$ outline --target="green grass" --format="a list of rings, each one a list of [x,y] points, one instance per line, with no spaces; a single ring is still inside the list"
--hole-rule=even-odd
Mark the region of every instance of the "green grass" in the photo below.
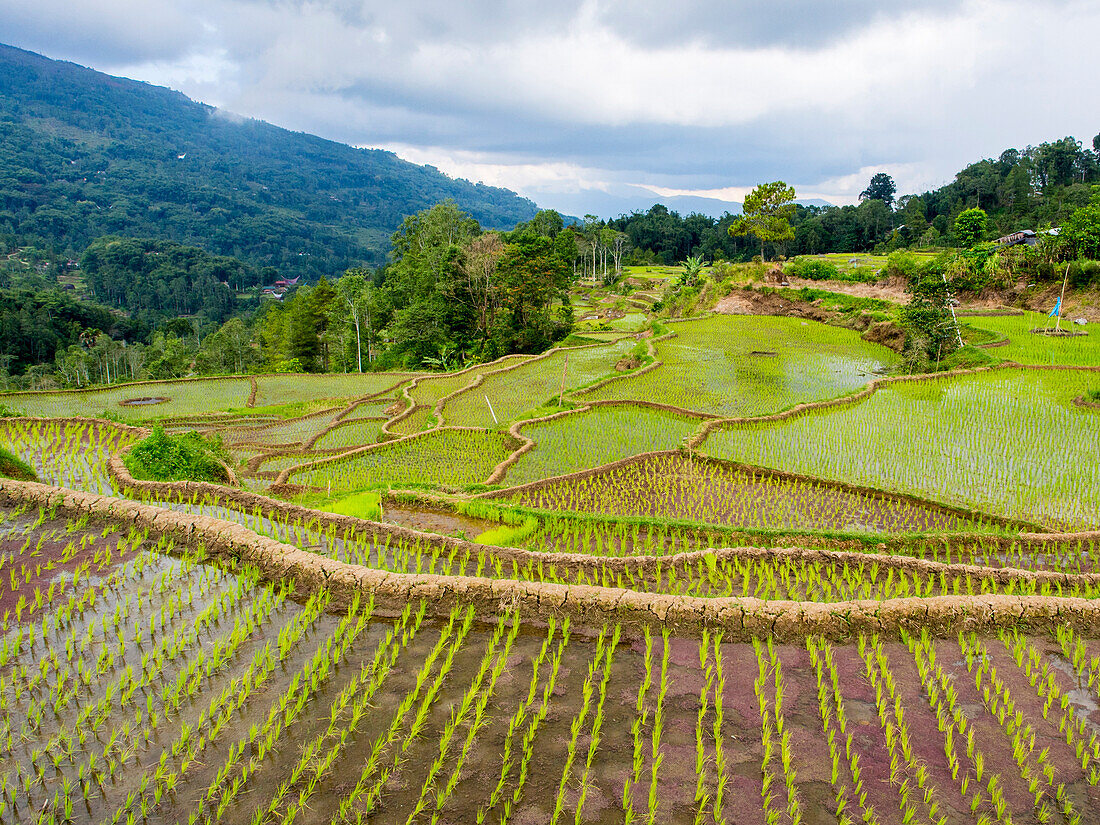
[[[1074,528],[1100,526],[1100,413],[1075,407],[1071,401],[1095,383],[1095,376],[1078,371],[1036,372],[1001,370],[990,373],[916,383],[893,384],[854,406],[829,409],[778,422],[742,425],[712,433],[702,447],[707,454],[741,462],[915,494],[1012,518]]]
[[[1024,364],[1045,365],[1071,365],[1100,366],[1100,332],[1095,325],[1077,326],[1063,319],[1062,328],[1089,334],[1083,336],[1060,338],[1034,334],[1030,330],[1054,327],[1054,320],[1041,313],[1028,312],[1020,316],[974,317],[965,320],[972,327],[996,334],[998,338],[1007,337],[1010,341],[1009,345],[994,348],[988,351],[995,357]]]
[[[324,511],[371,520],[378,520],[382,518],[381,493],[377,491],[363,491],[330,503],[322,507]]]
[[[564,373],[566,393],[572,388],[582,386],[614,372],[616,362],[631,352],[637,342],[629,339],[614,344],[553,352],[550,356],[506,372],[488,375],[480,385],[449,400],[443,410],[444,421],[449,425],[487,427],[503,426],[558,395]],[[495,423],[485,399],[487,395],[497,418]]]
[[[33,468],[6,447],[0,445],[0,476],[21,480],[36,480],[37,476]]]
[[[717,316],[670,325],[677,337],[657,344],[660,367],[637,376],[624,378],[592,391],[578,394],[579,401],[602,399],[648,400],[727,417],[752,416],[777,412],[798,403],[843,395],[859,388],[898,362],[896,354],[884,347],[862,341],[856,332],[801,319],[758,316]],[[752,355],[753,351],[775,353],[775,355]]]
[[[340,494],[386,485],[419,484],[454,488],[484,482],[495,466],[511,452],[503,434],[469,430],[443,429],[418,438],[390,443],[376,449],[313,468],[305,468],[290,474],[290,483],[316,487]]]
[[[700,426],[700,420],[667,412],[640,407],[597,407],[588,411],[545,422],[525,426],[521,432],[536,442],[536,448],[525,454],[509,469],[504,483],[511,486],[595,467],[645,452],[678,448],[686,438]]]

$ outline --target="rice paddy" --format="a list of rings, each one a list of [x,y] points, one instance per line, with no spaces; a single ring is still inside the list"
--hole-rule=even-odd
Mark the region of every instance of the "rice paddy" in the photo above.
[[[662,367],[617,380],[578,395],[578,400],[640,400],[658,402],[690,410],[728,417],[753,416],[778,412],[799,403],[845,395],[865,385],[895,364],[898,356],[886,348],[862,341],[855,332],[801,319],[758,316],[718,316],[671,325],[676,337],[656,344]]]
[[[519,432],[535,442],[535,448],[522,456],[507,472],[506,484],[517,485],[597,467],[645,452],[678,448],[702,423],[698,419],[650,408],[626,405],[622,406],[597,406],[589,410],[552,419],[523,425]]]
[[[419,436],[393,442],[343,457],[322,460],[311,467],[304,467],[290,472],[289,483],[325,490],[335,494],[344,494],[371,487],[398,484],[430,484],[453,488],[485,482],[497,464],[510,454],[506,437],[496,433],[474,430],[442,429]]]
[[[972,823],[1092,823],[1100,806],[1100,645],[1093,630],[1063,619],[1100,597],[1100,547],[1094,535],[1057,540],[1025,534],[1004,519],[1075,529],[1100,527],[1100,413],[1072,401],[1100,384],[1095,371],[1011,369],[883,385],[865,399],[767,422],[716,422],[628,402],[657,402],[722,417],[772,414],[801,402],[850,395],[896,363],[896,356],[844,330],[790,318],[715,317],[671,325],[677,336],[656,344],[662,365],[584,392],[638,345],[634,339],[416,379],[413,414],[392,428],[399,439],[376,444],[406,374],[259,377],[229,378],[4,396],[8,407],[47,417],[112,414],[217,432],[264,476],[237,467],[243,489],[263,492],[285,470],[284,496],[324,504],[370,488],[380,492],[382,524],[362,522],[217,488],[128,491],[148,505],[184,514],[186,541],[141,527],[121,509],[96,518],[53,505],[21,504],[12,481],[0,486],[0,822],[39,823],[606,823]],[[42,421],[0,419],[0,438],[48,484],[120,498],[107,463],[142,435],[113,423]],[[317,559],[359,566],[451,596],[481,581],[493,585],[489,602],[410,598],[392,609],[371,597],[275,580],[201,540],[229,533],[274,539]],[[491,490],[485,487],[495,468],[521,446],[503,430],[563,393],[567,404],[622,397],[625,401],[517,426],[533,443]],[[791,631],[820,604],[841,628],[853,611],[869,610],[884,631]],[[1008,610],[997,629],[973,633],[944,628],[955,610],[978,601],[985,616]],[[1091,364],[1086,344],[1050,359],[1045,340],[1012,353],[1018,362]],[[1040,601],[1058,618],[1036,628],[1019,623],[1017,611]],[[438,430],[418,435],[439,402],[480,376],[482,383],[447,400]],[[695,625],[660,618],[674,608],[712,617]],[[641,598],[651,619],[639,625],[621,605]],[[537,609],[505,592],[540,593]],[[747,634],[755,610],[776,617]],[[907,624],[889,619],[907,606],[918,611]],[[230,522],[205,533],[200,515]],[[121,407],[132,398],[166,399]]]
[[[1007,344],[989,349],[990,353],[998,358],[1024,364],[1063,366],[1075,365],[1088,366],[1100,366],[1100,333],[1085,326],[1074,325],[1071,319],[1063,319],[1062,329],[1089,333],[1082,336],[1061,338],[1031,333],[1033,329],[1055,328],[1055,320],[1040,313],[1026,312],[1020,315],[1014,315],[964,318],[960,320],[973,327],[994,333],[998,336],[997,341],[1007,339]]]
[[[706,454],[739,462],[905,492],[1010,518],[1046,524],[1055,528],[1095,529],[1100,523],[1100,412],[1074,406],[1071,400],[1096,383],[1095,373],[1076,371],[1027,371],[1007,369],[975,375],[919,382],[893,383],[852,406],[831,408],[780,421],[731,426],[712,433],[702,447]]]

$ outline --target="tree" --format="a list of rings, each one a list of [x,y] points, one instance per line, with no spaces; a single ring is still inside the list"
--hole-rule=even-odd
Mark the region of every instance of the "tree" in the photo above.
[[[759,239],[761,260],[764,260],[764,241],[773,243],[795,237],[790,221],[795,213],[794,200],[796,196],[794,188],[781,181],[776,181],[758,185],[746,196],[742,209],[742,215],[730,225],[728,232],[732,236],[754,235]]]
[[[984,239],[988,221],[986,212],[979,208],[972,208],[959,213],[954,222],[953,232],[957,246],[967,248],[972,247]]]
[[[951,313],[951,296],[949,286],[940,274],[934,271],[921,270],[914,272],[907,290],[911,296],[909,302],[901,310],[899,317],[908,334],[907,347],[910,357],[916,356],[918,363],[925,359],[938,361],[941,357],[954,351],[958,343],[958,332]]]
[[[365,315],[367,326],[367,344],[368,364],[371,359],[371,321],[369,307],[369,274],[360,267],[348,270],[337,283],[336,290],[348,312],[355,329],[357,371],[362,373],[362,335],[361,318]]]
[[[879,200],[892,208],[897,187],[891,176],[883,172],[878,172],[871,178],[867,187],[860,195],[860,200]]]
[[[1094,187],[1092,197],[1089,204],[1076,210],[1062,226],[1061,236],[1070,246],[1077,258],[1100,258],[1100,187]]]

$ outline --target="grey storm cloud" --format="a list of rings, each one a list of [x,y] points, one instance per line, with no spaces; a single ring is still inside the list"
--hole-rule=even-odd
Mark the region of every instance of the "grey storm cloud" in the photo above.
[[[1072,133],[1089,141],[1100,125],[1089,120],[1100,105],[1097,54],[1090,35],[1100,28],[1100,9],[1091,0],[1052,0],[1037,10],[1022,0],[849,0],[830,4],[800,0],[568,0],[554,4],[502,0],[375,2],[340,0],[0,0],[0,41],[177,89],[233,112],[358,145],[411,147],[423,161],[520,190],[541,164],[554,172],[537,186],[598,186],[601,181],[704,190],[742,186],[773,178],[832,185],[841,199],[860,189],[851,177],[872,168],[899,169],[899,187],[915,187],[948,179],[963,161]]]

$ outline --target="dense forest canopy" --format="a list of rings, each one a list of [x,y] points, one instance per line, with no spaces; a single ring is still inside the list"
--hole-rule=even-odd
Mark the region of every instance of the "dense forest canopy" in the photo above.
[[[390,152],[359,149],[255,121],[229,117],[167,89],[117,78],[0,44],[0,231],[78,254],[99,236],[112,235],[165,239],[202,247],[214,254],[235,256],[257,267],[274,266],[286,277],[305,276],[310,280],[364,263],[376,265],[385,261],[389,237],[406,216],[450,197],[484,226],[506,229],[535,215],[535,205],[510,191],[449,178],[433,168],[409,164]]]

